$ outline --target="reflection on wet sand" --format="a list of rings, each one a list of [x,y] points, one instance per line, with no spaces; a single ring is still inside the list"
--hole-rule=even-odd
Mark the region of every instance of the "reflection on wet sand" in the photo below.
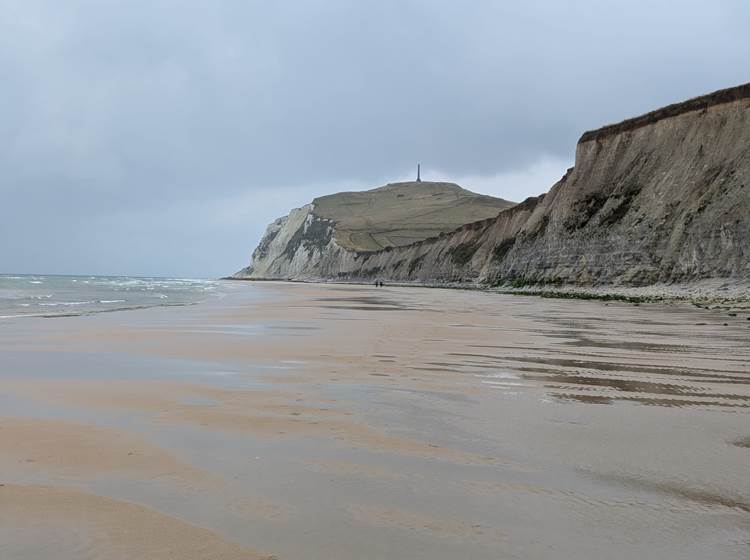
[[[375,526],[396,528],[402,530],[422,532],[432,537],[437,537],[454,539],[460,542],[464,540],[493,542],[500,543],[503,538],[502,532],[496,529],[483,527],[480,523],[470,523],[460,520],[449,520],[439,519],[398,509],[370,506],[350,506],[347,511],[357,520]]]
[[[689,488],[688,484],[683,484],[667,481],[656,481],[635,477],[616,474],[612,475],[596,474],[600,479],[645,491],[661,493],[711,508],[726,508],[744,513],[750,513],[750,502],[740,500],[735,496],[727,496],[704,489]]]
[[[485,359],[519,372],[520,378],[542,382],[557,397],[599,404],[606,404],[619,400],[628,400],[648,405],[669,406],[711,405],[733,408],[750,406],[750,376],[744,375],[741,371],[693,368],[680,368],[600,361],[595,354],[589,359],[578,359],[519,356],[505,356],[471,353],[454,353],[454,357]],[[559,367],[531,367],[517,364],[528,364]],[[439,365],[458,367],[458,363],[443,363]],[[486,367],[471,361],[472,367]],[[725,385],[729,385],[734,392],[727,391]],[[667,395],[681,398],[663,398]]]

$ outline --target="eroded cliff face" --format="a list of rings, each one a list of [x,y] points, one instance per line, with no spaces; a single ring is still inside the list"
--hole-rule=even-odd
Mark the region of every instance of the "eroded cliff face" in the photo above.
[[[628,121],[585,133],[577,145],[575,166],[544,196],[529,199],[490,218],[408,245],[377,251],[346,250],[335,242],[332,222],[315,217],[308,208],[293,212],[284,222],[274,222],[256,251],[258,265],[249,272],[252,277],[273,278],[412,281],[430,283],[503,284],[645,285],[658,282],[687,282],[710,278],[750,279],[750,84],[673,105]],[[264,266],[271,248],[289,254],[289,264]]]
[[[332,221],[314,214],[312,203],[299,208],[292,210],[289,215],[279,218],[269,225],[261,241],[252,254],[252,265],[235,273],[234,278],[291,279],[316,278],[322,277],[319,265],[326,260],[337,260],[339,254],[345,250],[336,243],[333,237],[334,230]]]
[[[575,167],[548,193],[516,237],[502,261],[486,273],[485,281],[521,280],[528,283],[541,282],[642,285],[660,282],[684,282],[708,278],[750,278],[749,246],[750,238],[750,87],[746,86],[697,100],[690,100],[682,108],[678,105],[633,120],[585,134],[577,146]]]

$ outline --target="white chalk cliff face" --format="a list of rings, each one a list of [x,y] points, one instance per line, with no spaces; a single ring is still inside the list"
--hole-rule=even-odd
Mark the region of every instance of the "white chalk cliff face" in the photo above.
[[[315,268],[315,264],[325,255],[336,249],[335,244],[332,239],[332,224],[327,220],[319,218],[312,213],[313,205],[309,204],[300,208],[292,210],[289,215],[279,218],[269,225],[264,236],[252,255],[253,264],[235,275],[239,277],[270,278],[294,278],[303,277]]]
[[[436,214],[433,223],[408,243],[412,231],[392,236],[399,242],[382,235],[384,224],[368,221],[368,205],[342,204],[333,211],[316,212],[315,202],[273,223],[254,253],[252,266],[238,273],[237,277],[266,278],[374,280],[492,285],[503,284],[646,285],[659,282],[688,282],[711,278],[750,279],[750,83],[670,106],[633,119],[585,133],[577,144],[575,165],[547,194],[470,219],[458,224]],[[389,233],[418,219],[418,203],[386,224]],[[385,194],[377,189],[369,192],[376,199]]]

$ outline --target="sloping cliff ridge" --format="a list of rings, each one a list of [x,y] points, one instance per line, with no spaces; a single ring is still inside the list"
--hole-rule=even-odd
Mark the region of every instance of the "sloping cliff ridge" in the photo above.
[[[575,164],[545,195],[530,198],[495,215],[410,244],[375,250],[359,250],[341,246],[334,238],[335,220],[316,217],[309,205],[272,224],[254,254],[251,267],[237,273],[237,277],[315,280],[326,279],[369,281],[378,278],[390,281],[487,285],[510,284],[517,285],[640,286],[658,283],[688,283],[708,279],[750,280],[750,83],[672,105],[648,114],[583,134],[577,145]]]

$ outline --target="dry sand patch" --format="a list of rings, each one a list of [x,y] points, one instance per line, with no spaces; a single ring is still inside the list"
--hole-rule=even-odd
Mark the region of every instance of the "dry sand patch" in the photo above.
[[[103,428],[69,421],[25,418],[5,417],[0,419],[0,464],[4,463],[9,467],[16,465],[25,470],[41,470],[67,476],[88,476],[99,474],[167,479],[185,482],[206,481],[206,473],[183,462],[165,450],[133,434],[112,428]]]
[[[56,558],[66,559],[119,560],[147,559],[154,560],[256,560],[273,558],[226,539],[214,531],[195,526],[142,505],[95,495],[84,491],[46,486],[28,486],[6,485],[0,487],[0,524],[7,540],[0,544],[0,551],[24,551],[20,559],[33,560],[37,552],[45,557],[54,550]],[[40,541],[39,534],[46,536]]]

